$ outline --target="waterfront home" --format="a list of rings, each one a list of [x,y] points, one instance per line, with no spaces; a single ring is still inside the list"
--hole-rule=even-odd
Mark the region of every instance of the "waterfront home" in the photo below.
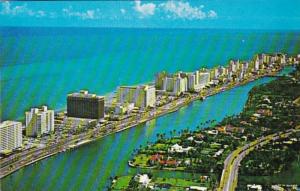
[[[194,135],[195,139],[201,140],[205,138],[205,136],[201,133],[197,133]]]
[[[147,188],[149,184],[151,181],[151,180],[147,174],[137,174],[134,178],[134,180],[141,184],[143,186]]]
[[[179,163],[174,159],[171,159],[171,158],[167,160],[160,160],[159,163],[161,165],[172,167],[176,167]]]
[[[206,131],[208,133],[206,134],[213,135],[217,135],[218,133],[218,131],[216,130],[210,130]]]
[[[174,152],[179,153],[187,153],[191,150],[195,148],[191,147],[184,148],[181,146],[177,144],[174,145],[170,147],[172,148],[168,149],[168,152],[172,153],[176,153]]]
[[[219,127],[215,128],[219,131],[218,132],[222,133],[226,133],[225,126],[221,127]]]
[[[235,127],[231,125],[227,125],[225,126],[225,130],[226,132],[235,133],[244,133],[244,128],[239,127]]]
[[[159,154],[154,154],[156,155],[151,155],[149,161],[151,165],[154,165],[155,164],[161,160],[162,160],[164,156]]]

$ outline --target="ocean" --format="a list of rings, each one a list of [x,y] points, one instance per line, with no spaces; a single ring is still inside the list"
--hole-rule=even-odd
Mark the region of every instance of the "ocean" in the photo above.
[[[300,31],[247,30],[197,29],[157,29],[125,28],[91,28],[11,27],[0,27],[0,40],[1,120],[23,120],[25,111],[34,106],[48,105],[51,109],[60,110],[66,108],[66,97],[68,93],[85,89],[97,94],[102,95],[115,91],[118,85],[133,85],[153,81],[155,73],[165,70],[169,72],[184,71],[192,71],[204,67],[210,68],[219,65],[226,65],[230,59],[251,59],[254,54],[264,52],[270,53],[275,52],[281,52],[295,54],[300,52]]]

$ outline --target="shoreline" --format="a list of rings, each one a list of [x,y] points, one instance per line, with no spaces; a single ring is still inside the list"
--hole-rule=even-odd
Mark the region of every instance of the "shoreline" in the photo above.
[[[1,179],[21,169],[22,168],[44,159],[45,159],[59,153],[78,148],[79,147],[95,141],[106,136],[126,130],[133,127],[137,126],[146,122],[163,116],[177,111],[181,108],[190,104],[195,101],[200,100],[205,97],[213,96],[226,91],[237,87],[242,86],[259,79],[266,77],[276,77],[277,75],[284,67],[283,67],[278,70],[274,72],[255,76],[254,77],[243,81],[239,83],[236,83],[228,87],[218,89],[213,87],[213,91],[204,95],[205,96],[198,94],[191,97],[178,98],[184,100],[180,103],[166,110],[162,110],[154,115],[151,116],[144,119],[143,118],[136,122],[132,124],[125,124],[123,128],[117,128],[109,132],[91,137],[90,132],[86,134],[84,139],[80,139],[78,135],[70,141],[78,141],[80,142],[88,139],[91,141],[84,142],[71,148],[68,147],[75,144],[69,143],[65,143],[54,145],[53,151],[39,157],[28,162],[21,161],[17,161],[2,167],[1,165],[1,171],[2,171],[9,166],[13,165],[14,166],[9,168],[12,168],[7,170],[2,174],[1,172],[0,179]],[[49,148],[51,146],[47,146],[37,151]],[[116,125],[116,127],[120,126],[121,125]],[[174,102],[169,102],[172,103]]]

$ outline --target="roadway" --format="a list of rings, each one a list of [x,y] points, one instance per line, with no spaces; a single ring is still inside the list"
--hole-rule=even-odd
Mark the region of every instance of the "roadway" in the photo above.
[[[258,139],[241,147],[240,147],[228,155],[224,162],[224,167],[222,173],[218,191],[233,191],[237,187],[238,177],[238,169],[242,160],[248,153],[257,148],[269,143],[270,141],[280,139],[278,138],[286,137],[294,132],[294,129],[288,129],[290,130],[269,135],[265,137],[261,137]]]

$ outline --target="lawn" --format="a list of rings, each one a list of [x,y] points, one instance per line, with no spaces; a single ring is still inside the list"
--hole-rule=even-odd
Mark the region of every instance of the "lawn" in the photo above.
[[[147,162],[149,158],[149,156],[145,154],[139,154],[134,157],[134,161],[133,164],[136,165],[143,166],[147,166]]]
[[[172,138],[169,142],[172,144],[180,143],[181,141],[181,139],[179,138]]]
[[[132,177],[133,176],[122,176],[118,178],[117,178],[116,182],[112,185],[112,190],[123,190],[127,188]]]
[[[168,149],[168,145],[159,143],[157,144],[153,144],[155,145],[151,146],[151,150],[162,151],[167,151]]]
[[[153,182],[160,184],[164,183],[169,184],[170,184],[175,187],[182,187],[197,186],[201,186],[201,183],[196,182],[194,181],[182,179],[172,178],[158,178],[160,177],[156,178]]]

